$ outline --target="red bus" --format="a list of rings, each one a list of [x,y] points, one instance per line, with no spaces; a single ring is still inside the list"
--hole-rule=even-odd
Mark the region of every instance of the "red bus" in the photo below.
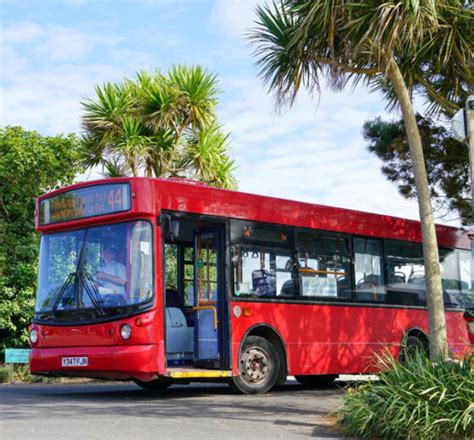
[[[428,323],[420,225],[417,221],[218,189],[190,181],[176,179],[122,178],[76,184],[44,195],[37,200],[36,225],[41,234],[38,292],[31,332],[31,371],[38,374],[133,380],[146,389],[162,389],[173,383],[215,379],[227,381],[243,393],[265,392],[292,375],[304,385],[330,384],[338,375],[373,372],[373,353],[389,349],[394,356],[403,356],[413,349],[428,350]],[[463,316],[464,309],[472,304],[473,268],[469,239],[459,229],[437,226],[450,350],[458,357],[470,351],[473,328]]]

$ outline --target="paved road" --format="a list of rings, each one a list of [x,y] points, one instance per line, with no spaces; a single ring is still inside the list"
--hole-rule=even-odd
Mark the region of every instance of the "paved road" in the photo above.
[[[289,382],[284,386],[268,394],[253,396],[234,394],[227,385],[219,384],[198,384],[175,386],[160,394],[147,392],[130,383],[119,383],[67,385],[0,385],[0,440],[25,439],[76,439],[85,440],[92,439],[109,440],[130,439],[134,440],[161,439],[266,439],[301,439],[305,437],[320,439],[334,439],[339,437],[328,426],[324,416],[339,404],[342,391],[336,386],[323,390],[305,390],[294,382]]]

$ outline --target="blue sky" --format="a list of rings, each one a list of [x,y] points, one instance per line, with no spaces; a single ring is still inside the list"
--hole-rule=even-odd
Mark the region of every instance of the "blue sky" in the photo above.
[[[61,1],[43,0],[0,0],[1,28],[0,125],[19,125],[36,130],[45,135],[80,131],[80,100],[94,95],[94,86],[105,81],[119,81],[141,70],[167,69],[173,63],[200,64],[218,75],[222,92],[219,108],[220,120],[231,134],[232,154],[238,166],[239,190],[418,219],[416,202],[404,200],[380,172],[381,163],[367,152],[361,134],[361,126],[365,120],[386,113],[381,96],[362,88],[337,94],[324,90],[319,100],[302,94],[293,108],[278,113],[257,74],[251,49],[245,39],[245,32],[253,23],[256,0],[65,0]]]

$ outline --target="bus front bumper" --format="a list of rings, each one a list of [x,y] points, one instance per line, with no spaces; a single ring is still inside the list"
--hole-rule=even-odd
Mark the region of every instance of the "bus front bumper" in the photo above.
[[[30,356],[30,369],[32,373],[46,375],[83,377],[111,379],[136,379],[144,381],[153,380],[163,373],[159,367],[165,363],[160,361],[160,351],[158,345],[152,344],[150,345],[121,346],[77,347],[53,348],[32,348]]]

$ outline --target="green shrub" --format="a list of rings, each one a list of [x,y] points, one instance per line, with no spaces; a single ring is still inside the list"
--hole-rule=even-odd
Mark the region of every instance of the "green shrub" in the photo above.
[[[6,383],[8,380],[8,368],[6,368],[0,367],[0,383]]]
[[[461,362],[447,361],[432,363],[425,357],[420,355],[409,359],[403,365],[390,357],[379,359],[382,364],[382,371],[379,376],[381,381],[370,382],[353,389],[349,389],[343,400],[344,405],[341,411],[343,429],[346,434],[368,439],[378,438],[395,440],[402,439],[430,440],[437,439],[471,439],[474,435],[474,380],[473,357],[468,357]]]

